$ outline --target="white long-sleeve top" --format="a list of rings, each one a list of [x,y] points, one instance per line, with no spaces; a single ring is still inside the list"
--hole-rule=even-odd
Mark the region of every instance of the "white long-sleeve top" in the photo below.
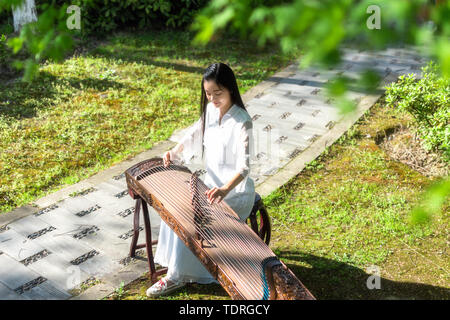
[[[230,108],[223,116],[219,124],[220,110],[211,103],[208,103],[206,110],[204,139],[203,143],[204,147],[204,161],[201,160],[202,149],[201,136],[202,138],[201,118],[190,128],[179,142],[184,146],[180,156],[186,164],[192,163],[198,161],[202,161],[206,168],[206,173],[204,181],[209,188],[222,186],[229,182],[237,173],[241,174],[244,179],[223,199],[239,214],[240,209],[249,208],[249,201],[253,205],[254,197],[254,181],[249,177],[250,169],[250,159],[253,153],[253,145],[252,120],[247,111],[234,104]],[[246,216],[247,212],[241,212]]]
[[[205,160],[201,162],[202,138],[201,118],[190,128],[179,142],[183,147],[181,154],[177,154],[186,164],[199,162],[205,165],[206,171],[204,182],[209,188],[220,187],[228,182],[238,173],[242,174],[245,178],[235,188],[228,193],[224,200],[243,221],[248,217],[254,204],[255,196],[254,181],[249,177],[250,169],[250,157],[253,153],[252,120],[246,111],[236,105],[232,106],[222,118],[219,125],[219,109],[210,103],[207,106],[205,122],[205,137],[204,141],[205,151]],[[175,281],[207,283],[215,281],[212,276],[201,263],[167,225],[161,220],[160,232],[158,238],[158,244],[154,259],[157,264],[168,267],[167,277]]]

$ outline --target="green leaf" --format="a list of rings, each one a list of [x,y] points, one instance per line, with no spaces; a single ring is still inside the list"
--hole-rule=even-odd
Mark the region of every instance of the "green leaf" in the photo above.
[[[348,87],[349,79],[345,77],[341,76],[335,78],[330,80],[330,81],[326,86],[327,91],[330,96],[337,97],[343,96],[348,89]]]
[[[23,38],[15,37],[14,38],[10,38],[7,42],[8,46],[11,48],[12,48],[14,54],[18,53],[21,49],[23,45],[24,41],[24,39]]]
[[[32,60],[33,59],[27,59],[25,63],[24,77],[23,77],[22,81],[27,82],[29,82],[28,83],[32,81],[34,77],[37,73],[39,69],[39,64]]]
[[[193,40],[192,41],[193,45],[206,45],[210,40],[214,32],[214,26],[212,21],[209,17],[201,15],[196,18],[194,23],[191,25],[190,29],[194,31],[199,30],[200,30],[195,36]]]

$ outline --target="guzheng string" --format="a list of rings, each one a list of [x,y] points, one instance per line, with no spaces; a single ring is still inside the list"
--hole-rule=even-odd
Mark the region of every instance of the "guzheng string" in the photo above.
[[[229,259],[228,260],[226,256],[220,255],[225,262],[228,262],[228,266],[234,267],[234,269],[238,268],[240,267],[238,266],[236,267],[234,263]],[[249,284],[243,283],[241,280],[241,285],[249,291],[250,291],[250,286],[252,286],[252,282],[249,282]],[[152,173],[155,173],[156,171],[160,171],[165,170],[162,168],[156,168],[151,171],[153,171]],[[192,216],[191,214],[188,218],[191,222],[193,221]],[[216,237],[216,242],[222,242],[217,240],[221,238],[218,238]],[[213,231],[213,235],[218,235],[218,233],[214,232]],[[257,289],[254,285],[253,288],[253,290]],[[236,274],[240,272],[236,272],[236,270],[234,270]],[[157,189],[161,189],[159,188],[155,186]],[[152,174],[151,173],[150,171],[148,174]],[[245,268],[246,266],[244,265],[243,267]],[[240,279],[239,276],[238,279]],[[180,193],[183,194],[185,193]],[[180,212],[182,211],[181,209]]]
[[[196,171],[191,177],[190,182],[190,190],[192,194],[192,198],[194,207],[194,209],[199,210],[194,206],[198,204],[198,201],[196,197],[198,197],[198,184],[197,186],[198,180],[198,175]],[[264,281],[263,294],[263,299],[267,299],[269,295],[269,292],[267,283],[264,272],[263,271],[262,277],[263,283]],[[197,220],[203,221],[206,218],[207,221],[209,217],[202,217]],[[264,270],[265,263],[263,261],[262,266],[262,270]],[[246,241],[248,238],[243,237]],[[260,271],[257,269],[256,267],[256,271]]]
[[[249,267],[245,265],[241,266],[235,266],[235,261],[230,261],[226,256],[220,255],[225,262],[228,262],[227,266],[231,267],[234,269],[235,273],[239,273],[237,269],[240,267],[248,268]],[[241,285],[249,291],[251,291],[250,288],[251,286],[254,292],[256,290],[258,291],[262,290],[260,289],[255,287],[251,281],[250,282],[246,284],[241,281]],[[151,170],[146,174],[147,176],[158,171],[164,171],[165,169],[166,168],[155,168]],[[222,242],[220,237],[217,237],[218,233],[213,231],[213,235],[216,235],[216,239],[215,237],[216,242]],[[185,193],[181,192],[177,193],[171,194],[176,196],[182,194],[180,195],[185,195]],[[188,216],[190,217],[187,217],[190,222],[192,222],[192,215]],[[181,211],[180,209],[181,214],[182,212],[185,219],[186,218],[185,214],[182,209]],[[180,189],[175,183],[174,185],[178,190],[175,191],[181,191],[178,189]],[[164,194],[165,193],[161,192],[161,196],[165,198]],[[152,186],[155,187],[160,190],[160,188],[156,185]],[[144,179],[142,179],[141,182],[148,182]],[[206,201],[202,201],[205,202],[202,204],[206,205]],[[241,249],[245,249],[246,247],[245,246]],[[230,238],[230,235],[228,235],[228,238]],[[166,190],[166,192],[168,191],[170,190]],[[177,206],[180,210],[179,206]],[[261,270],[261,268],[258,269]],[[238,279],[240,279],[239,276]],[[206,195],[205,198],[206,200]]]
[[[225,251],[217,250],[217,256],[234,274],[238,275],[234,280],[255,299],[266,299],[268,295],[268,286],[265,277],[264,267],[262,261],[273,254],[262,241],[252,241],[251,237],[258,237],[252,232],[250,238],[245,223],[225,210],[221,204],[208,204],[205,192],[208,188],[194,179],[198,197],[194,200],[191,190],[174,180],[164,182],[171,183],[169,188],[167,184],[162,188],[163,182],[155,183],[147,177],[153,174],[166,171],[178,171],[172,164],[167,167],[160,165],[154,167],[139,176],[141,185],[148,187],[159,195],[161,202],[169,204],[177,209],[177,214],[187,223],[192,224],[200,235],[204,239],[211,245],[216,245],[229,250]],[[180,206],[177,200],[184,201],[196,204],[189,210]],[[232,225],[238,228],[229,230],[230,225],[225,222],[231,219],[237,220],[237,224]],[[193,173],[189,182],[182,178],[186,185],[191,185],[193,177],[197,179],[197,173]],[[254,275],[252,279],[244,279],[241,274]],[[238,256],[243,253],[245,254],[245,258]],[[236,256],[227,256],[232,253]],[[194,219],[196,215],[201,218]],[[221,227],[224,231],[220,232]]]

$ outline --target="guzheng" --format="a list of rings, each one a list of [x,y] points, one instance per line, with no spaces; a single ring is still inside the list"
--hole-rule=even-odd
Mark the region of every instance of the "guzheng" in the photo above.
[[[201,180],[197,171],[193,173],[186,167],[178,163],[172,162],[168,167],[164,167],[162,158],[156,157],[139,163],[129,168],[125,173],[129,192],[140,197],[155,209],[165,223],[171,228],[222,286],[233,299],[249,299],[253,300],[266,299],[315,299],[312,295],[296,277],[276,256],[270,249],[246,223],[240,220],[238,216],[225,201],[218,203],[209,204],[205,191],[209,189]]]

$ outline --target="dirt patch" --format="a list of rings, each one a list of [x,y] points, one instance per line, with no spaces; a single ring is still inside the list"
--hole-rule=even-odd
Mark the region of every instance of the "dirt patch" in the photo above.
[[[377,133],[375,140],[377,144],[381,148],[393,159],[407,165],[411,168],[428,177],[444,177],[450,174],[449,166],[438,153],[426,150],[422,143],[421,139],[417,135],[411,128],[400,125],[398,125]]]

